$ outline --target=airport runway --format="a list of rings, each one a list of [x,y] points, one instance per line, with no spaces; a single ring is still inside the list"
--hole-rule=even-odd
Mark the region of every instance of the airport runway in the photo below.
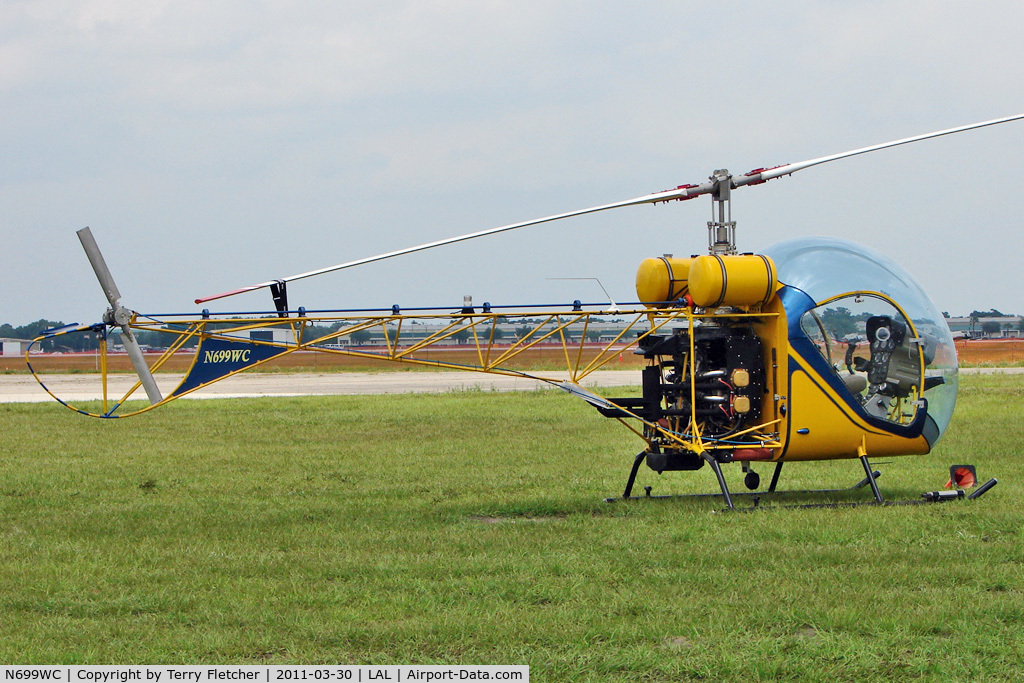
[[[200,399],[277,396],[421,393],[467,390],[502,391],[526,391],[552,386],[532,379],[462,371],[413,372],[243,373],[220,381],[185,397]],[[42,376],[48,387],[63,399],[71,402],[102,399],[102,389],[99,374],[54,374]],[[43,402],[53,400],[29,374],[0,375],[0,403]],[[585,387],[627,386],[640,384],[640,373],[636,371],[602,370],[587,376],[581,384]],[[121,396],[136,380],[134,374],[111,375],[108,390],[109,397]],[[959,371],[964,374],[1024,374],[1024,367],[1006,368],[966,368]],[[157,376],[158,382],[164,395],[173,389],[176,380]],[[562,380],[569,379],[566,372],[545,372],[540,374]],[[144,398],[141,389],[138,396]]]
[[[244,373],[222,380],[185,397],[201,399],[274,396],[382,394],[402,393],[423,393],[468,390],[499,391],[526,391],[552,386],[532,379],[471,372],[451,371],[436,372],[415,371],[411,372]],[[53,374],[41,376],[49,389],[68,402],[102,399],[102,390],[99,374]],[[0,375],[0,403],[53,401],[31,375]],[[585,387],[634,385],[640,383],[639,371],[597,371],[586,377],[581,384]],[[107,395],[120,397],[138,379],[133,375],[110,375]],[[158,384],[165,395],[173,389],[176,382],[157,375]],[[569,378],[567,373],[550,371],[537,374],[564,380]],[[137,395],[144,399],[146,395],[140,389]]]

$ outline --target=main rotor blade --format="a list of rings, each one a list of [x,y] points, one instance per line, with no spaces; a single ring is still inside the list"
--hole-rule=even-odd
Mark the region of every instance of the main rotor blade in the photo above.
[[[849,151],[768,169],[759,169],[742,176],[734,177],[732,182],[736,187],[752,184],[756,184],[786,175],[817,165],[840,159],[923,140],[999,124],[1024,118],[1022,114],[952,128],[869,146]]]
[[[768,169],[760,168],[740,176],[714,175],[708,181],[693,185],[681,185],[675,189],[646,195],[626,200],[507,225],[423,244],[339,264],[300,274],[261,283],[194,300],[199,304],[271,286],[420,251],[498,233],[581,215],[622,207],[666,201],[691,199],[696,196],[716,192],[722,183],[730,182],[733,187],[758,184],[820,164],[881,149],[1007,122],[1024,118],[1023,114],[948,129],[874,145],[841,153]]]
[[[710,192],[712,188],[711,183],[704,183],[708,187],[700,186],[684,186],[671,190],[646,195],[627,200],[544,217],[475,232],[359,259],[283,278],[253,285],[211,296],[196,299],[194,303],[199,304],[234,295],[265,288],[277,283],[293,281],[420,251],[507,231],[581,215],[634,205],[684,199]]]

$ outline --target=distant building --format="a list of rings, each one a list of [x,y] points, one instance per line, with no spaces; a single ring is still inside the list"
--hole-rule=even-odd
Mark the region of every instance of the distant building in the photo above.
[[[247,335],[250,340],[283,344],[291,343],[295,343],[295,332],[290,328],[271,328],[267,329],[258,329],[250,330]],[[238,336],[246,336],[243,333]]]
[[[0,355],[5,356],[22,356],[26,353],[32,340],[25,340],[9,338],[0,338]]]
[[[1018,338],[1022,336],[1022,316],[983,316],[978,318],[964,317],[955,317],[947,318],[946,322],[951,332],[956,333],[963,333],[973,338]]]

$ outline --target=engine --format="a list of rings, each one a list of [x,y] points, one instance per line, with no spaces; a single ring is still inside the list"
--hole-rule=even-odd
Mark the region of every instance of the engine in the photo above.
[[[694,438],[694,424],[703,438],[724,439],[756,423],[760,419],[765,382],[762,342],[748,326],[736,326],[705,322],[691,329],[680,328],[667,335],[650,335],[641,339],[636,351],[649,361],[643,373],[641,398],[611,399],[617,408],[600,408],[603,414],[610,417],[628,417],[632,414],[684,438]],[[681,448],[679,442],[647,424],[644,435],[648,443],[648,465],[657,471],[698,469],[704,461],[695,453]]]

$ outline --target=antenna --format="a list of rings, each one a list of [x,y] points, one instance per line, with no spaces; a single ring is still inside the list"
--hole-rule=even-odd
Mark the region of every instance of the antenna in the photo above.
[[[610,306],[607,312],[612,313],[618,313],[619,311],[617,305],[599,279],[595,277],[557,277],[553,278],[545,278],[548,280],[558,280],[581,281],[595,281],[609,300]]]

